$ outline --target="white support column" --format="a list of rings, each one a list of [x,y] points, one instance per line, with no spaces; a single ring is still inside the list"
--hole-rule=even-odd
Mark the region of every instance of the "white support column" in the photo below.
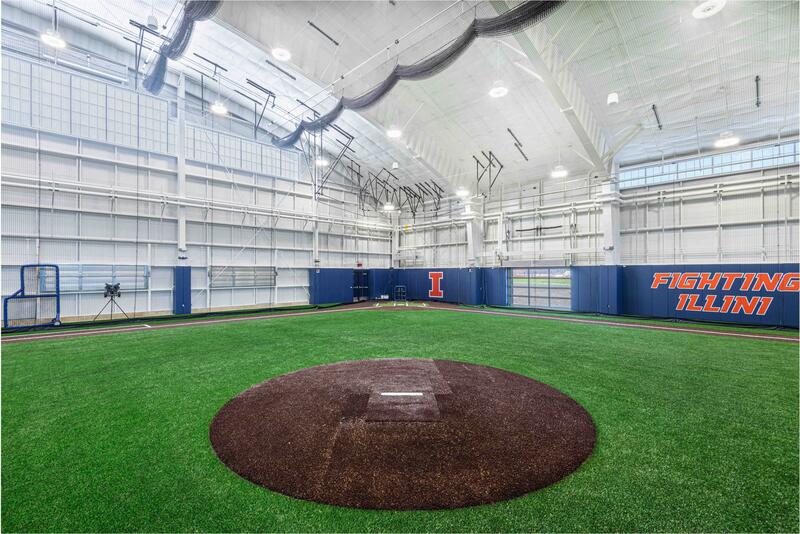
[[[615,265],[621,263],[620,213],[620,198],[617,181],[613,178],[606,181],[601,184],[601,191],[597,198],[601,208],[599,229],[602,234],[603,262],[608,265]]]
[[[396,218],[392,218],[391,244],[390,245],[390,267],[396,268],[400,267],[399,263],[400,263],[398,251],[400,238],[400,217],[399,214]]]
[[[496,231],[497,235],[497,245],[494,263],[497,265],[501,266],[505,255],[504,253],[505,249],[505,238],[504,215],[503,211],[500,211],[497,223],[497,227]]]
[[[185,264],[187,260],[186,229],[186,207],[182,204],[186,197],[186,177],[185,154],[185,75],[181,73],[178,81],[177,102],[176,154],[177,160],[177,193],[181,203],[178,207],[178,222],[177,226],[178,234],[178,254],[179,264]]]
[[[480,265],[480,259],[483,247],[483,223],[482,204],[480,207],[468,201],[465,204],[465,213],[472,215],[466,222],[467,255],[466,253],[467,266],[474,267]]]
[[[315,195],[312,199],[313,227],[312,250],[312,262],[314,268],[320,268],[319,235],[318,205],[318,201]]]

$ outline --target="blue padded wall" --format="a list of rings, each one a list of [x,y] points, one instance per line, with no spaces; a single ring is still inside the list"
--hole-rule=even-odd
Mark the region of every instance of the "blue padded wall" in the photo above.
[[[607,266],[571,267],[571,311],[590,313],[620,314],[620,297],[619,290],[622,278],[622,267],[614,265]]]
[[[187,266],[175,266],[173,273],[174,286],[173,289],[173,313],[177,315],[187,314],[191,314],[191,267]]]
[[[310,299],[310,303],[315,305],[322,304],[345,303],[353,302],[353,291],[354,269],[349,269],[322,268],[318,269],[310,269],[309,275],[310,289],[309,287]]]
[[[369,299],[374,300],[380,299],[384,295],[388,295],[388,299],[393,299],[393,295],[395,283],[395,269],[370,269],[369,274]]]
[[[508,270],[505,268],[482,268],[483,285],[483,296],[482,303],[491,306],[508,306],[509,302],[508,297],[508,288],[509,284],[508,277]]]
[[[798,327],[798,291],[741,290],[742,278],[735,279],[730,289],[724,290],[721,282],[716,289],[696,289],[699,273],[707,273],[706,277],[713,277],[721,273],[767,273],[770,277],[798,272],[798,264],[692,264],[688,265],[652,265],[572,267],[572,311],[705,321],[724,322],[768,326]],[[762,316],[755,313],[711,311],[720,307],[726,297],[745,297],[749,300],[758,297],[760,304],[765,297],[772,299]],[[671,288],[669,283],[660,284],[656,289],[651,287],[656,273],[686,273],[693,276],[695,287],[680,288],[676,286]],[[685,302],[690,295],[694,300],[694,309]],[[708,311],[699,310],[710,301]]]
[[[396,285],[405,285],[407,289],[407,299],[412,300],[428,300],[473,305],[479,305],[482,301],[482,278],[480,274],[481,269],[475,268],[447,268],[443,269],[396,269]],[[433,285],[428,275],[432,272],[442,272],[440,283],[443,296],[439,298],[431,298],[428,293]]]
[[[689,265],[644,265],[628,266],[624,268],[623,281],[621,289],[623,304],[621,313],[629,315],[639,315],[653,317],[722,322],[771,326],[798,327],[798,292],[796,291],[741,290],[741,279],[735,279],[730,290],[723,290],[721,284],[714,291],[708,288],[700,289],[691,289],[669,288],[667,283],[655,289],[651,289],[654,273],[708,273],[710,277],[718,273],[766,273],[773,277],[779,273],[798,273],[798,264],[691,264]],[[750,314],[741,312],[731,313],[677,309],[682,295],[696,295],[696,307],[703,307],[709,295],[713,296],[712,306],[719,307],[725,296],[729,295],[745,297],[749,299],[769,297],[773,299],[764,315]]]

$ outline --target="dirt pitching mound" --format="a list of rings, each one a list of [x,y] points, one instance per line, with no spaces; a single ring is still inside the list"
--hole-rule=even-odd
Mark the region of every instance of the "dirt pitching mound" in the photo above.
[[[498,369],[452,361],[416,359],[387,359],[346,362],[309,368],[269,380],[236,396],[217,413],[210,426],[210,442],[222,462],[243,478],[270,489],[297,498],[343,506],[377,509],[439,509],[484,504],[518,496],[552,484],[576,470],[591,453],[595,442],[595,427],[589,414],[571,398],[549,386],[526,377]]]

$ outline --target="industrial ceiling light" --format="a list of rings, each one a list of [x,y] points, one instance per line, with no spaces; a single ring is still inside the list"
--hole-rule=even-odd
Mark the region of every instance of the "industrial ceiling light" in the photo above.
[[[398,138],[402,137],[402,131],[400,128],[396,127],[390,127],[386,132],[387,137],[395,139]]]
[[[211,112],[217,115],[225,115],[229,112],[227,108],[222,101],[217,100],[210,106]]]
[[[315,161],[316,166],[321,167],[327,167],[329,164],[328,160],[324,158],[317,158]]]
[[[499,98],[503,97],[507,95],[509,90],[504,84],[503,80],[496,80],[493,85],[489,92],[489,96],[493,98]]]
[[[693,17],[697,19],[706,19],[716,14],[723,9],[727,2],[727,0],[706,0],[695,7],[695,8],[692,12]]]
[[[608,94],[607,99],[607,105],[609,106],[614,105],[619,103],[619,96],[617,92],[612,92]]]
[[[48,46],[58,49],[62,49],[66,47],[66,43],[60,36],[58,30],[58,10],[55,4],[55,0],[54,0],[52,5],[53,9],[52,22],[52,28],[40,34],[41,41]]]
[[[217,77],[218,87],[218,97],[215,101],[210,107],[211,112],[217,115],[227,116],[228,110],[222,100],[221,85],[221,74]]]
[[[471,194],[469,190],[463,187],[459,187],[456,191],[456,195],[461,198],[466,198],[470,196]]]
[[[393,161],[391,166],[392,170],[396,170],[399,169],[399,163],[397,161]]]
[[[384,211],[388,211],[386,212],[392,211],[395,209],[393,204],[390,202],[386,202],[383,206]]]
[[[66,47],[66,43],[55,30],[49,30],[40,34],[40,38],[43,43],[53,48],[62,49]]]
[[[718,139],[714,143],[715,148],[725,148],[735,146],[740,143],[740,138],[735,136],[732,132],[728,131],[722,133]]]
[[[495,98],[500,98],[506,96],[508,93],[508,89],[505,85],[503,81],[499,79],[499,65],[500,53],[499,42],[498,40],[496,51],[496,62],[495,67],[496,75],[496,79],[488,93],[490,97]]]
[[[285,62],[291,60],[291,53],[287,50],[283,48],[277,47],[272,49],[272,56],[279,61]]]
[[[550,174],[551,178],[557,179],[562,178],[566,178],[570,172],[562,165],[558,165],[553,168]]]

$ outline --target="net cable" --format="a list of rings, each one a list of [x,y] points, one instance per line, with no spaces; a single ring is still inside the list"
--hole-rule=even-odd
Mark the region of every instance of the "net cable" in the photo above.
[[[397,64],[386,78],[361,95],[350,98],[342,96],[332,109],[315,120],[300,122],[294,131],[283,137],[273,139],[273,145],[283,148],[293,146],[304,132],[316,132],[322,130],[336,120],[344,110],[360,110],[372,106],[390,92],[399,81],[404,80],[415,81],[429,78],[443,71],[458,59],[477,38],[496,37],[512,34],[526,29],[544,19],[563,3],[563,1],[541,0],[525,2],[496,17],[490,18],[475,18],[463,32],[440,51],[415,63],[406,65]]]

